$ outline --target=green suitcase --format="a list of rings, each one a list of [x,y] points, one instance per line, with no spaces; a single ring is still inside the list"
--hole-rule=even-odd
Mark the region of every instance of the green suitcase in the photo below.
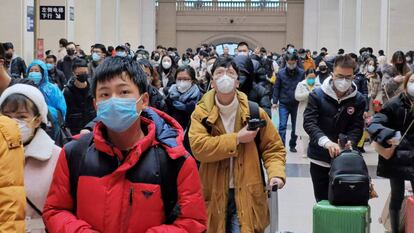
[[[313,206],[313,233],[370,233],[370,206],[336,206],[330,205],[329,201],[321,201]]]

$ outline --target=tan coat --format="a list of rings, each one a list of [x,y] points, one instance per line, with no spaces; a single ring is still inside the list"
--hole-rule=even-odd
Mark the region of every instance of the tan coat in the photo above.
[[[22,142],[17,123],[13,120],[4,116],[0,116],[0,233],[21,233],[25,232],[25,196],[23,170],[24,162],[24,158]]]
[[[269,223],[269,213],[267,199],[267,194],[263,185],[260,168],[259,156],[254,142],[237,145],[237,133],[226,133],[219,114],[219,110],[215,103],[215,91],[211,90],[205,94],[197,106],[191,118],[191,126],[189,132],[190,145],[194,156],[201,162],[200,173],[206,205],[208,209],[208,233],[225,233],[226,210],[228,199],[230,158],[233,157],[235,193],[235,200],[242,233],[262,233]],[[260,149],[268,177],[279,177],[285,180],[285,150],[279,135],[268,116],[261,108],[259,116],[267,121],[267,126],[259,131],[261,140]],[[236,115],[235,132],[237,132],[248,123],[249,112],[247,96],[241,92],[237,92],[237,97],[239,101],[239,109]],[[203,119],[211,126],[211,135],[202,123]]]

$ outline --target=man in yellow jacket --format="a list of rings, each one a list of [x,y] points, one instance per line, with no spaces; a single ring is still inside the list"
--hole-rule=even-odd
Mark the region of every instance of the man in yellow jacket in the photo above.
[[[269,213],[266,190],[261,172],[261,164],[255,140],[256,135],[260,134],[260,143],[258,147],[265,167],[267,171],[267,183],[283,188],[285,181],[285,157],[286,153],[282,142],[270,119],[263,109],[260,109],[260,118],[266,121],[266,126],[252,131],[247,130],[247,123],[250,116],[248,100],[246,95],[236,90],[239,84],[238,80],[238,70],[235,63],[231,59],[221,58],[214,63],[212,70],[213,77],[212,82],[213,89],[204,95],[192,115],[189,133],[190,146],[194,155],[200,162],[200,175],[202,180],[204,196],[208,210],[208,233],[238,233],[263,232],[269,223]]]
[[[26,201],[25,196],[23,171],[24,167],[24,156],[21,137],[17,122],[4,116],[0,116],[0,233],[21,233],[25,232],[25,207]]]

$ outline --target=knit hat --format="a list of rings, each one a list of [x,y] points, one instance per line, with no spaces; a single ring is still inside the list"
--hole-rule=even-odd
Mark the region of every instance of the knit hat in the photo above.
[[[40,90],[33,86],[25,84],[15,84],[4,91],[0,97],[0,106],[6,99],[6,98],[13,94],[20,94],[25,96],[33,102],[38,109],[43,123],[47,124],[48,107],[47,105],[44,97]]]

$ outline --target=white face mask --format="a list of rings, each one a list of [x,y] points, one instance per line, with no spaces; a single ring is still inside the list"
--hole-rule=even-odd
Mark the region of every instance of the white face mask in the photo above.
[[[169,69],[171,67],[171,63],[169,62],[164,62],[166,61],[162,62],[162,65],[164,69]]]
[[[180,93],[184,93],[188,91],[191,87],[192,86],[192,82],[190,81],[179,80],[176,82],[177,88],[177,89]]]
[[[246,52],[238,52],[237,56],[238,55],[248,56],[248,53]]]
[[[348,80],[343,78],[341,79],[335,79],[334,81],[334,85],[337,90],[343,93],[345,93],[350,88],[352,84],[352,80]]]
[[[26,121],[14,118],[13,118],[18,124],[20,131],[23,143],[24,144],[28,142],[32,137],[34,133],[34,129],[29,126],[29,122],[28,124]]]
[[[293,70],[297,67],[297,63],[291,64],[287,63],[286,65],[289,70]]]
[[[375,67],[371,65],[369,65],[367,69],[367,70],[369,73],[373,73],[375,69]]]
[[[216,79],[215,83],[216,82],[217,91],[224,94],[228,94],[234,91],[235,81],[235,79],[230,77],[226,74],[221,77],[217,79]]]
[[[408,83],[407,88],[407,92],[410,96],[414,98],[414,84],[413,82],[409,82],[411,83]]]

